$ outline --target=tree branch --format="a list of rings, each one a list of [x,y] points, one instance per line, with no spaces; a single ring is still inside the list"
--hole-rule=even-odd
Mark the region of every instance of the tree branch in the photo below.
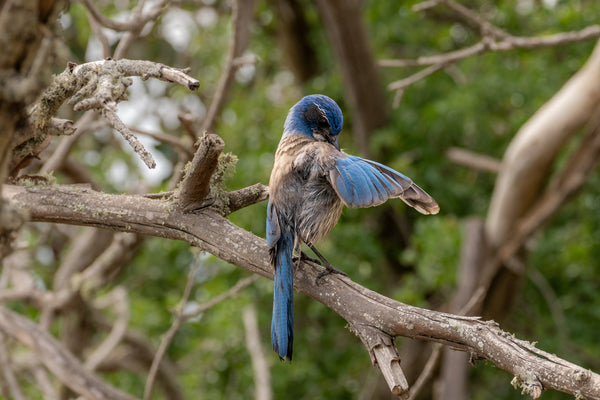
[[[249,33],[253,15],[254,4],[254,0],[234,0],[232,3],[232,10],[233,32],[230,41],[225,67],[220,78],[215,94],[201,126],[201,131],[212,131],[217,118],[224,104],[227,95],[235,74],[239,66],[236,60],[241,57],[247,45],[250,35]]]
[[[295,288],[329,307],[345,319],[359,335],[367,334],[368,330],[375,329],[390,337],[403,336],[442,343],[470,354],[473,359],[486,359],[515,375],[515,381],[535,398],[544,389],[553,389],[592,399],[600,399],[600,375],[584,369],[550,354],[546,353],[502,330],[492,321],[482,321],[478,318],[453,315],[414,307],[393,300],[365,288],[346,277],[335,275],[328,275],[315,285],[316,278],[323,268],[304,261],[295,271]],[[186,241],[226,261],[270,279],[273,277],[265,241],[238,227],[209,208],[190,214],[172,208],[168,201],[129,195],[110,195],[79,187],[57,186],[47,188],[39,187],[28,188],[4,185],[5,196],[16,205],[28,209],[32,220],[94,226]]]
[[[34,324],[30,320],[0,306],[0,330],[30,348],[35,353],[37,358],[67,386],[84,397],[95,400],[135,400],[132,396],[126,394],[105,383],[90,372],[71,354],[63,349],[62,345],[54,338]]]
[[[122,59],[118,60],[108,59],[79,65],[70,63],[64,72],[56,76],[53,83],[42,95],[40,100],[34,107],[30,117],[30,123],[37,131],[35,142],[41,142],[48,135],[55,131],[52,118],[64,102],[68,100],[73,104],[76,111],[96,109],[101,111],[103,116],[110,122],[111,126],[123,136],[140,156],[149,168],[153,168],[156,164],[152,156],[143,146],[117,115],[116,108],[118,102],[126,99],[126,90],[132,83],[131,76],[138,76],[143,79],[154,78],[165,81],[177,83],[191,90],[197,90],[199,86],[199,81],[187,75],[188,70],[169,67],[165,65],[148,61]]]
[[[489,52],[509,51],[515,49],[529,49],[562,45],[593,39],[600,38],[600,25],[593,25],[577,31],[562,32],[550,35],[527,37],[514,36],[487,21],[475,12],[462,5],[451,0],[433,0],[421,3],[413,7],[413,11],[422,11],[438,5],[444,5],[453,11],[468,24],[474,25],[481,31],[481,40],[473,45],[446,53],[429,56],[424,56],[413,59],[385,59],[378,62],[380,67],[407,67],[426,66],[428,67],[403,79],[388,84],[387,88],[392,91],[401,91],[421,79],[432,74],[450,64],[465,58]]]

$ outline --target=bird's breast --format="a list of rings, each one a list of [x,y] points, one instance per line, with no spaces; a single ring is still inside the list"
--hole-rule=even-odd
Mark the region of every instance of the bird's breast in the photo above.
[[[282,139],[277,150],[273,169],[270,180],[270,193],[271,199],[284,223],[290,223],[294,225],[296,232],[304,242],[315,243],[329,234],[337,222],[341,213],[343,205],[328,180],[328,172],[333,166],[333,158],[327,152],[334,149],[330,144],[316,141],[301,135],[286,135]]]

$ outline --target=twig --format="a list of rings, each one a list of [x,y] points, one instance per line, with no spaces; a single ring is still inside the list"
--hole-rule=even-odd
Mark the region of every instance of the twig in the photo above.
[[[103,58],[107,58],[111,56],[111,51],[110,44],[107,37],[102,30],[99,22],[89,10],[93,5],[91,4],[91,0],[82,0],[88,8],[88,12],[89,16],[88,20],[91,28],[94,34],[101,44],[102,46]],[[94,11],[96,11],[94,7]]]
[[[186,312],[183,316],[186,321],[197,316],[205,312],[209,309],[222,302],[223,301],[235,296],[241,292],[241,290],[248,286],[256,281],[260,277],[257,275],[252,275],[245,278],[240,279],[237,283],[225,292],[219,295],[215,296],[205,303],[199,305],[191,310],[186,311]]]
[[[159,15],[163,7],[169,1],[161,1],[145,14],[141,12],[143,7],[139,9],[140,13],[135,13],[135,16],[130,20],[121,22],[112,20],[102,15],[99,11],[93,4],[91,0],[79,0],[87,9],[92,18],[100,24],[105,27],[118,32],[133,31],[142,28],[145,24]]]
[[[192,151],[191,146],[184,144],[183,141],[176,137],[167,134],[147,131],[136,128],[130,128],[131,131],[142,135],[150,137],[164,143],[169,144],[185,154],[190,160],[194,154]]]
[[[424,367],[419,376],[415,382],[410,389],[410,395],[407,400],[415,400],[419,395],[421,391],[425,386],[425,385],[432,377],[434,372],[438,365],[442,354],[443,347],[440,343],[435,343],[432,347],[432,351]]]
[[[475,12],[452,0],[442,0],[439,2],[449,8],[465,20],[472,23],[478,27],[483,37],[484,36],[491,35],[497,38],[504,39],[510,39],[512,35],[488,22]]]
[[[0,334],[0,368],[2,372],[3,381],[6,383],[11,398],[15,400],[25,400],[23,392],[19,384],[16,376],[12,368],[12,364],[9,357],[5,343],[6,339],[5,335]]]
[[[232,8],[233,33],[230,40],[225,67],[219,80],[215,94],[201,126],[201,131],[212,131],[217,118],[224,104],[235,73],[239,66],[235,59],[241,56],[248,42],[251,19],[253,16],[254,0],[233,0]]]
[[[148,152],[142,144],[122,121],[118,116],[116,112],[116,102],[110,102],[105,104],[102,110],[102,114],[109,122],[114,129],[121,134],[124,139],[128,142],[135,153],[137,153],[148,168],[152,169],[156,167],[156,162],[150,152]]]
[[[57,391],[52,384],[49,378],[46,370],[41,365],[36,363],[29,368],[38,384],[43,396],[44,400],[58,400],[58,395]]]
[[[265,200],[269,197],[269,187],[261,183],[259,183],[234,191],[228,192],[227,195],[229,199],[229,211],[232,212]]]
[[[414,83],[425,77],[430,75],[445,67],[448,64],[444,62],[444,63],[435,64],[428,67],[408,77],[391,83],[386,86],[390,90],[402,90]]]
[[[452,147],[447,150],[446,155],[449,160],[457,164],[463,165],[473,169],[490,172],[497,173],[501,170],[501,161],[495,158],[485,155],[479,154],[465,149],[454,147]]]
[[[160,14],[171,2],[171,0],[159,0],[153,3],[149,9],[144,11],[145,0],[141,0],[133,10],[134,19],[137,19],[139,22],[136,26],[128,30],[119,42],[115,49],[113,56],[116,59],[121,59],[125,57],[131,46],[138,37],[147,23],[157,18]]]
[[[74,124],[75,132],[67,137],[63,138],[52,154],[43,165],[40,170],[40,174],[45,174],[54,171],[59,170],[63,162],[69,155],[72,148],[80,136],[91,128],[96,117],[95,112],[87,112]]]
[[[547,304],[553,319],[556,330],[561,343],[567,343],[570,341],[569,336],[569,326],[557,295],[548,281],[544,276],[537,268],[530,266],[527,269],[527,275],[528,277],[542,295]]]
[[[149,371],[145,386],[143,400],[150,400],[157,373],[161,362],[170,344],[179,328],[185,320],[184,315],[185,306],[189,300],[192,290],[196,280],[196,274],[201,265],[201,260],[199,256],[196,256],[194,263],[191,267],[188,275],[188,279],[186,284],[182,298],[175,310],[174,314],[174,319],[172,324],[168,331],[164,334]]]
[[[155,347],[150,340],[146,336],[139,332],[128,330],[123,336],[121,345],[117,350],[113,351],[107,359],[103,360],[102,364],[98,367],[98,371],[104,371],[122,368],[132,369],[137,371],[141,369],[145,372],[149,370],[154,359],[155,355]],[[182,389],[177,379],[179,372],[178,367],[165,356],[160,364],[156,380],[162,387],[165,392],[165,398],[175,400],[182,400],[184,397],[182,393]],[[92,317],[94,325],[103,330],[111,330],[113,326],[112,322],[102,314],[98,312],[93,312]]]
[[[87,358],[84,365],[91,371],[96,370],[100,364],[116,347],[119,344],[126,333],[129,321],[129,305],[127,292],[123,287],[117,286],[107,295],[108,299],[115,310],[117,317],[109,334],[99,347],[96,348]],[[105,308],[97,302],[96,307]]]
[[[410,59],[380,60],[378,64],[382,67],[393,67],[428,66],[428,68],[401,80],[388,84],[388,90],[401,90],[430,75],[448,65],[462,59],[490,51],[492,52],[505,51],[516,49],[530,49],[544,47],[550,47],[598,38],[600,37],[600,25],[592,25],[578,31],[572,31],[542,36],[524,37],[514,36],[484,19],[475,12],[452,0],[430,0],[413,6],[413,11],[423,11],[438,5],[444,5],[453,11],[466,22],[477,26],[481,33],[482,39],[476,44],[457,50],[432,56],[426,56]]]
[[[197,121],[197,116],[190,113],[185,113],[181,112],[177,115],[183,129],[185,133],[191,138],[194,143],[196,143],[200,136],[199,131],[194,128],[193,123]]]
[[[254,398],[257,400],[271,400],[272,396],[271,381],[268,363],[261,345],[260,335],[258,327],[257,317],[255,308],[250,304],[243,310],[243,320],[245,329],[246,345],[251,358],[254,376],[255,394]]]

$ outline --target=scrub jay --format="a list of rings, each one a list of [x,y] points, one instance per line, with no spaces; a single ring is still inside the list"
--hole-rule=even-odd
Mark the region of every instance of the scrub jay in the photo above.
[[[311,95],[303,98],[291,108],[285,121],[283,135],[276,152],[269,185],[270,195],[267,211],[267,241],[271,262],[275,270],[273,309],[271,331],[273,349],[281,359],[292,360],[293,324],[293,256],[294,250],[302,257],[300,242],[307,244],[322,261],[328,272],[336,271],[314,247],[314,243],[327,236],[336,224],[344,205],[351,207],[369,207],[378,205],[390,198],[399,198],[423,214],[437,214],[440,208],[435,200],[403,174],[376,162],[347,154],[340,150],[338,139],[343,123],[342,113],[338,105],[329,97],[322,95]]]

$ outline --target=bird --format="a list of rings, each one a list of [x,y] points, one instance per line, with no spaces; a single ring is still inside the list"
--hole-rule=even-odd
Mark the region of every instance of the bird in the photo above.
[[[380,163],[348,154],[340,150],[338,136],[343,126],[343,116],[340,107],[330,97],[320,94],[312,94],[304,97],[290,109],[284,124],[283,134],[276,151],[269,183],[269,199],[267,207],[266,230],[267,243],[271,265],[274,269],[274,293],[271,335],[273,349],[281,360],[292,361],[293,345],[293,261],[309,256],[300,251],[301,243],[306,244],[318,257],[326,269],[325,273],[337,272],[313,245],[328,236],[340,217],[344,205],[348,207],[359,208],[376,206],[391,198],[399,198],[422,214],[438,214],[439,207],[435,200],[408,177]]]

